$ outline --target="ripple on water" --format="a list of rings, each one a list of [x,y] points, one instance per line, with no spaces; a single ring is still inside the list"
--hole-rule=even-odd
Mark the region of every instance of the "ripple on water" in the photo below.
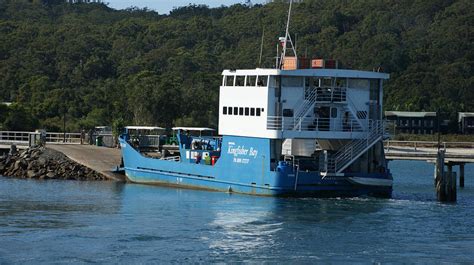
[[[432,180],[432,167],[411,163],[398,172],[397,167],[404,164],[393,162],[392,167],[395,180],[393,199],[357,198],[304,199],[294,198],[267,198],[137,185],[118,186],[107,183],[41,182],[0,178],[0,263],[48,263],[52,262],[103,263],[229,263],[239,262],[260,263],[345,263],[349,262],[364,263],[471,263],[474,258],[474,219],[471,215],[474,211],[474,167],[466,167],[466,188],[458,191],[458,204],[443,204],[436,201]]]

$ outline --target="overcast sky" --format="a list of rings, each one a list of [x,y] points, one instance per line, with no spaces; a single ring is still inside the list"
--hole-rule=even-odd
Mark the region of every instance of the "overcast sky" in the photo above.
[[[169,13],[174,7],[185,6],[191,4],[203,4],[207,5],[211,7],[215,7],[223,5],[227,5],[226,6],[238,3],[245,3],[245,0],[104,0],[103,2],[107,3],[108,1],[110,7],[117,9],[123,9],[128,7],[135,6],[141,8],[146,8],[151,9],[156,11],[161,14]],[[265,0],[252,0],[253,4],[261,3],[265,3]]]

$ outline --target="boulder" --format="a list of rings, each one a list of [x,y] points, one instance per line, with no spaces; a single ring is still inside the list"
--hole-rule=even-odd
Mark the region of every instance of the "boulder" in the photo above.
[[[37,167],[37,162],[35,161],[29,161],[27,164],[27,169],[29,170]]]
[[[15,171],[21,168],[22,169],[26,168],[27,165],[26,164],[23,160],[20,160],[16,161],[13,168]]]
[[[36,175],[38,175],[36,171],[32,170],[28,170],[27,173],[27,177],[30,178],[34,178],[38,176]]]
[[[41,166],[45,166],[47,163],[48,162],[46,158],[42,157],[39,157],[37,160],[38,165]]]
[[[38,158],[40,155],[42,153],[38,150],[36,150],[32,152],[31,157],[34,158]]]

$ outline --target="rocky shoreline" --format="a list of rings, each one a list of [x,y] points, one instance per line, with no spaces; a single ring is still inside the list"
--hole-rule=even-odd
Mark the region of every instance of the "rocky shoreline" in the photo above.
[[[23,151],[6,154],[0,157],[0,175],[8,177],[35,179],[60,179],[67,180],[90,181],[97,181],[108,180],[105,176],[97,172],[75,162],[71,160],[62,153],[43,147],[33,147]]]

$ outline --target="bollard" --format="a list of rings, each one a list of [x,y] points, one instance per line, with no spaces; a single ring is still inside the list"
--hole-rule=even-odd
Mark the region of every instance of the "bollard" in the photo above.
[[[11,145],[10,148],[9,155],[11,156],[17,154],[18,150],[17,152],[17,148],[16,145]]]

